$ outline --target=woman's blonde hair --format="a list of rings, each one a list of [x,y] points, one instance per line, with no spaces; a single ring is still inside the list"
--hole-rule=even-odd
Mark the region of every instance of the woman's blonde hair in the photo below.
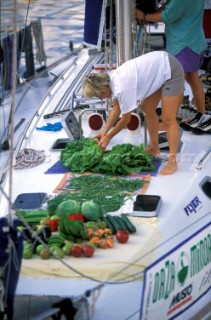
[[[83,81],[83,96],[87,98],[98,97],[102,94],[103,87],[105,87],[109,85],[110,78],[109,78],[108,74],[104,73],[91,73],[91,74],[85,77]]]

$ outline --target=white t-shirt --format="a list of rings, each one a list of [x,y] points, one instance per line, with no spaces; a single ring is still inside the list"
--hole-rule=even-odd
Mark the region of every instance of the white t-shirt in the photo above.
[[[171,72],[168,55],[165,51],[155,51],[143,55],[134,59],[128,61],[109,73],[110,81],[110,87],[113,95],[115,99],[118,99],[122,115],[123,114],[127,113],[137,108],[137,101],[142,101],[149,96],[158,90],[167,80],[171,78]]]

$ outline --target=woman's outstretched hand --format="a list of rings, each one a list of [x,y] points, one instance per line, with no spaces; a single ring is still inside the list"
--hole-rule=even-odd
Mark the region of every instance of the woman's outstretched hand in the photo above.
[[[99,141],[98,144],[98,146],[102,148],[103,150],[107,150],[106,149],[110,141],[108,137],[105,135],[102,134],[104,133],[100,133],[93,138],[95,138]]]

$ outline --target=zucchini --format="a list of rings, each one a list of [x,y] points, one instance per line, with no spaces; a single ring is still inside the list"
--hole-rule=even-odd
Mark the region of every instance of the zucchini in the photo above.
[[[122,212],[121,217],[124,221],[127,227],[128,232],[131,233],[135,233],[136,231],[136,227],[135,227],[127,216],[127,215],[123,213]]]

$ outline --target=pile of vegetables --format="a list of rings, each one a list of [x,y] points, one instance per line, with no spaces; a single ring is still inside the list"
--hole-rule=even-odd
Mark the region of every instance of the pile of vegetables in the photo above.
[[[133,172],[150,171],[155,170],[151,157],[147,155],[144,149],[144,145],[137,146],[127,143],[114,146],[112,149],[104,152],[98,145],[96,140],[91,138],[84,138],[80,140],[71,142],[67,144],[66,148],[61,152],[61,161],[65,167],[70,168],[74,172],[78,173],[82,173],[86,171],[102,173],[107,174],[117,175],[121,175],[128,174]]]
[[[120,216],[103,215],[101,207],[93,201],[87,201],[80,203],[74,200],[63,200],[57,207],[54,215],[49,216],[44,209],[42,217],[41,210],[29,211],[18,213],[21,218],[20,223],[26,216],[32,228],[31,230],[23,226],[21,229],[24,241],[23,259],[31,259],[35,253],[42,259],[49,259],[52,255],[62,259],[66,255],[71,255],[74,257],[84,256],[89,258],[93,256],[96,248],[106,249],[114,247],[114,236],[118,243],[122,244],[127,242],[129,238],[129,234],[135,233],[136,229],[128,217],[123,212]],[[28,218],[31,214],[31,219]]]
[[[133,192],[140,190],[143,185],[144,181],[140,179],[134,179],[126,177],[116,178],[116,177],[101,175],[87,174],[80,176],[76,176],[71,179],[67,188],[68,189],[75,190],[75,192],[69,193],[63,193],[48,201],[48,210],[50,215],[57,213],[57,205],[64,200],[74,200],[80,203],[93,200],[97,204],[101,207],[103,213],[113,212],[118,210],[129,199],[133,196]],[[96,210],[91,206],[89,206],[92,213]]]

